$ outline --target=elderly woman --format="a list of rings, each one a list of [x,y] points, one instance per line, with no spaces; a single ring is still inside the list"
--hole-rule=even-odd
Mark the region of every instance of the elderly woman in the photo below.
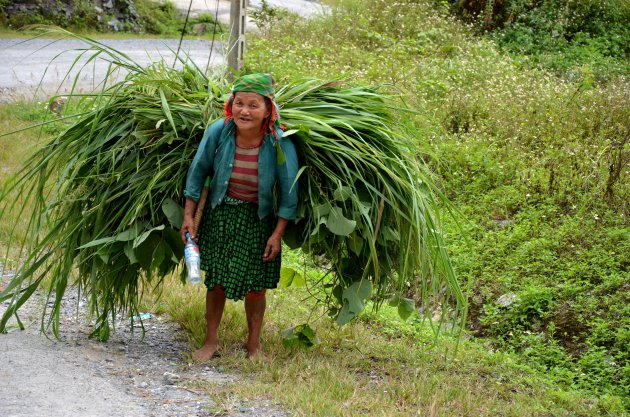
[[[295,182],[298,166],[295,148],[291,141],[282,137],[283,132],[279,127],[278,107],[273,101],[275,91],[273,78],[267,74],[244,75],[234,83],[231,95],[224,108],[225,118],[207,128],[188,173],[185,192],[186,202],[181,234],[184,241],[187,232],[199,243],[201,255],[201,267],[205,272],[207,333],[204,345],[192,354],[195,361],[209,360],[219,349],[218,329],[227,298],[244,301],[249,333],[246,345],[249,358],[258,355],[261,349],[260,337],[266,304],[265,291],[276,287],[279,280],[281,259],[281,240],[288,222],[296,218],[297,188]],[[194,235],[194,215],[206,177],[211,177],[207,204],[204,209],[198,236]]]

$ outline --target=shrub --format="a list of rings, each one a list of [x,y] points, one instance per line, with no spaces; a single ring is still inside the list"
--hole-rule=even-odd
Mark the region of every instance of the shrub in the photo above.
[[[630,52],[630,3],[624,0],[587,0],[583,1],[557,0],[546,1],[538,0],[448,0],[454,13],[475,26],[480,31],[487,32],[498,44],[511,53],[527,55],[531,57],[531,63],[562,71],[568,71],[574,67],[589,64],[599,77],[608,77],[612,74],[620,74],[628,71],[627,58]]]

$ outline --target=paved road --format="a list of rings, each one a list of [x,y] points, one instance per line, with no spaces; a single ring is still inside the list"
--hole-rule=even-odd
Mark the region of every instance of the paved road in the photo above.
[[[71,71],[72,65],[89,46],[80,40],[20,39],[0,39],[0,103],[20,99],[30,98],[35,94],[39,97],[46,98],[52,95],[69,91],[78,74],[78,91],[92,91],[107,75],[108,62],[102,58],[93,61],[79,72],[78,70],[88,61],[89,53],[80,59]],[[164,58],[170,66],[174,60],[173,51],[177,49],[178,39],[128,39],[126,40],[101,40],[102,43],[125,53],[136,62],[144,66]],[[219,42],[212,45],[210,41],[187,40],[182,44],[181,54],[187,54],[200,68],[206,68],[209,60],[211,66],[219,66],[225,63],[222,53],[224,48]],[[323,13],[326,9],[316,0],[267,0],[271,6],[286,8],[305,17]],[[192,0],[192,14],[198,14],[204,12],[214,14],[218,3],[219,21],[229,22],[229,14],[230,0]],[[175,0],[176,7],[184,14],[191,0]],[[250,10],[260,8],[261,0],[250,0]],[[246,29],[255,30],[254,25],[250,22]]]
[[[183,12],[187,11],[188,7],[191,6],[191,14],[196,15],[203,13],[209,13],[213,15],[217,13],[219,21],[223,23],[229,23],[231,0],[172,0],[179,10]],[[303,17],[307,17],[321,13],[329,8],[320,4],[319,0],[265,0],[271,7],[284,8],[298,14]],[[249,0],[249,9],[260,9],[262,4],[262,0]]]
[[[0,39],[0,102],[31,96],[39,85],[38,96],[48,96],[54,94],[59,87],[61,93],[70,89],[77,75],[79,75],[78,91],[89,91],[96,87],[106,76],[109,62],[100,58],[86,65],[79,74],[79,69],[85,65],[92,53],[80,56],[90,46],[80,40],[68,40],[56,41],[48,39]],[[119,51],[123,51],[134,61],[144,66],[164,58],[169,65],[173,63],[178,44],[177,39],[127,39],[123,40],[102,40],[103,43]],[[211,56],[211,41],[186,40],[182,45],[180,56],[188,56],[200,67],[205,68],[210,56],[210,63],[215,66],[223,63],[222,46],[216,42]],[[72,64],[78,59],[77,63],[71,72]]]

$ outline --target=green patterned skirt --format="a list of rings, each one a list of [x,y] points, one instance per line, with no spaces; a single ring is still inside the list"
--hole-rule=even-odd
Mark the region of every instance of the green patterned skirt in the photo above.
[[[264,262],[262,258],[268,240],[276,225],[276,217],[270,216],[261,220],[258,216],[258,205],[226,196],[223,203],[212,209],[209,203],[205,206],[200,227],[199,242],[201,257],[201,269],[206,271],[205,286],[212,291],[217,284],[222,285],[228,299],[241,300],[252,290],[259,291],[266,289],[276,288],[280,277],[281,257],[280,253],[273,261]]]

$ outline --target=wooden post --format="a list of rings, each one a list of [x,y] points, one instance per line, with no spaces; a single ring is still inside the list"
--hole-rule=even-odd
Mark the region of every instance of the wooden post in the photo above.
[[[228,61],[228,66],[231,71],[241,72],[244,66],[245,42],[246,6],[248,2],[247,0],[231,0],[230,19],[230,24],[231,28],[229,44]]]

